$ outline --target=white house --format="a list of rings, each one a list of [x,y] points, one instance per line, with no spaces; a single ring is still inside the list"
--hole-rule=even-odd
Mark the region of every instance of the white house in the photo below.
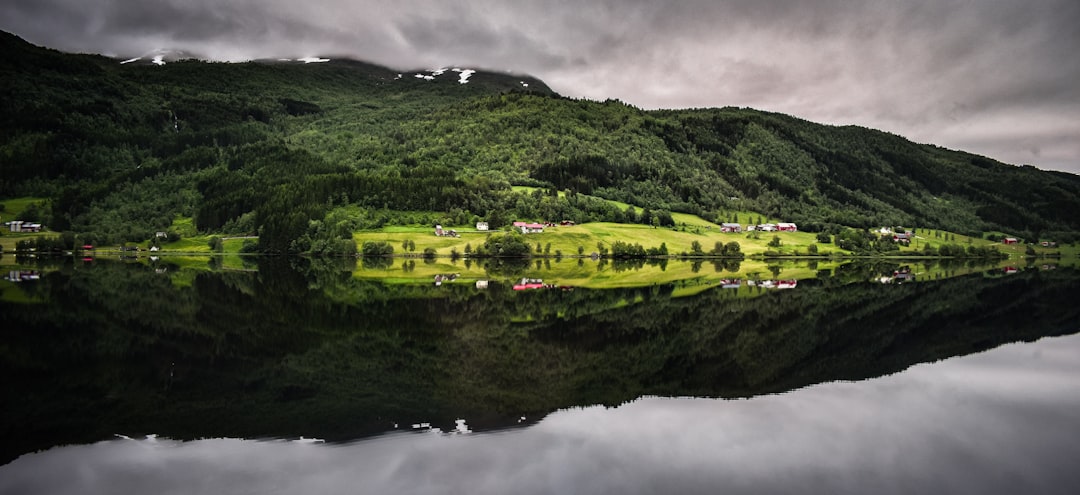
[[[536,233],[543,233],[544,229],[544,225],[539,223],[530,223],[522,222],[518,221],[513,223],[513,227],[519,229],[523,234]]]
[[[477,222],[476,225],[476,229],[479,231],[488,231],[489,229],[489,224],[486,222]]]

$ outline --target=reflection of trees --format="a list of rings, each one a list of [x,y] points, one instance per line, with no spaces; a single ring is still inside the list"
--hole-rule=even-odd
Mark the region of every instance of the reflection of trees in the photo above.
[[[310,435],[344,439],[385,430],[390,421],[436,420],[467,416],[475,429],[512,423],[521,413],[539,414],[561,407],[601,403],[615,404],[644,395],[740,396],[785,390],[827,380],[864,378],[897,371],[913,364],[1072,329],[1080,312],[1071,301],[1080,285],[1073,270],[1025,271],[1006,278],[970,277],[901,286],[839,283],[848,279],[865,280],[890,265],[871,264],[820,271],[817,279],[801,280],[797,291],[763,291],[759,286],[707,291],[692,297],[671,298],[675,285],[605,290],[540,289],[518,292],[495,280],[483,291],[460,283],[442,286],[388,285],[353,278],[348,263],[269,257],[259,259],[259,272],[200,273],[189,285],[177,285],[148,266],[108,263],[64,268],[45,277],[37,288],[51,304],[34,306],[38,311],[0,311],[2,328],[15,328],[1,363],[10,385],[4,390],[6,423],[31,425],[12,439],[7,456],[60,442],[90,441],[121,432],[152,431],[176,437]],[[484,260],[489,273],[523,273],[528,260]],[[635,269],[641,260],[632,260],[613,269]]]

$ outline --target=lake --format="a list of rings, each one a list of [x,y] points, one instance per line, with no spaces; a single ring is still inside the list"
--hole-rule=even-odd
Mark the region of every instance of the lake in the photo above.
[[[1080,450],[1080,271],[1038,262],[1014,267],[898,262],[773,265],[686,262],[611,264],[581,261],[443,265],[397,260],[391,265],[297,258],[207,259],[18,261],[0,284],[3,443],[0,493],[729,493],[794,492],[843,493],[1073,493],[1080,484],[1074,464]]]

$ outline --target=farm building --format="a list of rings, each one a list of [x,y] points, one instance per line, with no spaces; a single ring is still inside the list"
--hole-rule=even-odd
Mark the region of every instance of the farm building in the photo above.
[[[797,228],[796,224],[792,223],[778,223],[776,226],[777,230],[782,231],[792,232],[796,232]]]
[[[42,225],[37,223],[28,222],[22,221],[12,221],[8,223],[8,225],[11,232],[38,232],[42,229]]]
[[[513,227],[519,229],[523,234],[536,233],[542,233],[544,230],[544,225],[539,223],[532,223],[522,222],[518,221],[513,223]]]
[[[454,230],[445,230],[439,225],[435,225],[435,235],[441,237],[459,237],[459,234]]]
[[[723,232],[734,233],[738,233],[742,231],[741,225],[737,223],[722,223],[720,231]]]

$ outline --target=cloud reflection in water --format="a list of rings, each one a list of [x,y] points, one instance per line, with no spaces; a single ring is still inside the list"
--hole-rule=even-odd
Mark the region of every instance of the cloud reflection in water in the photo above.
[[[753,492],[904,493],[926,492],[1009,493],[1065,493],[1080,485],[1080,475],[1071,463],[1080,455],[1080,335],[1005,346],[988,352],[914,367],[896,375],[860,382],[827,383],[783,394],[739,400],[645,398],[616,408],[591,407],[557,412],[527,428],[488,434],[458,435],[437,430],[405,431],[347,444],[327,444],[307,441],[219,439],[184,442],[155,438],[137,440],[120,438],[91,445],[61,447],[22,457],[0,469],[0,494],[229,493],[728,493]]]

